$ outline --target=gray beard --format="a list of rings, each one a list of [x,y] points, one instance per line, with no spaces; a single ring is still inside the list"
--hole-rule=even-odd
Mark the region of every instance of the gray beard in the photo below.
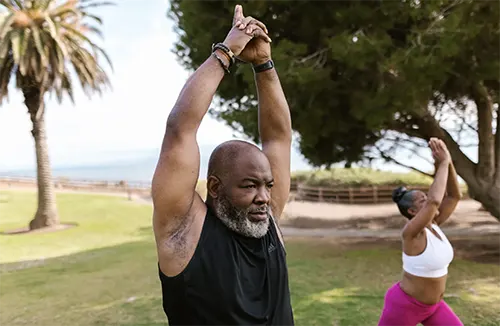
[[[267,234],[270,222],[269,219],[262,221],[255,222],[250,220],[248,216],[249,212],[249,209],[239,209],[233,206],[225,196],[221,196],[218,200],[214,201],[214,210],[217,216],[228,228],[237,233],[247,237],[256,238],[260,238]]]

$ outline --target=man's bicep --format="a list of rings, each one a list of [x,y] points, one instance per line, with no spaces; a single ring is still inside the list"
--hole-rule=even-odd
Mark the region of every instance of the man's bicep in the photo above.
[[[197,144],[195,135],[178,135],[166,134],[156,169],[153,177],[152,186],[152,194],[154,209],[161,217],[176,216],[183,216],[187,214],[193,202],[195,195],[195,190],[199,175],[200,158],[199,149]]]
[[[276,219],[281,217],[285,205],[288,200],[290,188],[290,159],[291,143],[286,141],[271,141],[263,144],[263,151],[270,163],[274,180],[274,185],[271,194],[272,199],[271,200],[272,209]]]

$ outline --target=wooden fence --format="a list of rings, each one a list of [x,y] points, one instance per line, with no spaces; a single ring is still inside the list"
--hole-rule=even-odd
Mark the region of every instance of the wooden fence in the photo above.
[[[349,187],[344,186],[338,187],[317,187],[309,186],[292,181],[290,186],[291,194],[289,201],[298,200],[314,202],[324,202],[348,204],[372,204],[392,202],[392,191],[398,186],[379,186]],[[127,193],[129,197],[133,194],[144,196],[149,196],[151,191],[151,184],[147,182],[107,181],[84,180],[61,178],[54,178],[54,184],[57,189],[63,189],[77,191],[100,192]],[[0,177],[0,187],[32,187],[36,186],[36,179],[29,177]],[[429,186],[408,186],[408,189],[417,189],[426,192],[429,190]],[[469,198],[466,190],[463,190],[464,198]],[[201,196],[205,189],[197,189]],[[201,183],[199,187],[204,187]]]
[[[111,181],[102,181],[79,179],[54,178],[54,185],[56,189],[61,189],[77,191],[102,192],[123,193],[130,193],[150,194],[150,183],[144,182]],[[30,177],[0,177],[0,186],[7,187],[7,188],[14,187],[20,188],[37,186],[37,179]]]
[[[392,191],[399,186],[398,185],[388,186],[375,186],[353,187],[337,187],[333,188],[325,187],[313,187],[300,184],[297,187],[297,193],[295,197],[296,200],[300,200],[316,202],[326,202],[348,204],[368,204],[387,203],[392,202]],[[413,190],[420,190],[424,192],[428,192],[429,188],[428,186],[409,186],[406,188]],[[467,193],[464,191],[464,197],[467,197]]]

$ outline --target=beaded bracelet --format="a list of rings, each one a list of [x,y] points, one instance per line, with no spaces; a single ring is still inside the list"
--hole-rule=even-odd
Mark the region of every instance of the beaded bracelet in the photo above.
[[[212,52],[213,52],[218,49],[222,51],[225,54],[229,61],[229,67],[231,67],[235,62],[235,57],[234,53],[224,44],[222,43],[212,44]]]
[[[225,72],[229,74],[230,72],[229,67],[226,67],[225,63],[224,62],[215,51],[213,52],[212,53],[212,54],[219,62],[221,66],[224,70]]]

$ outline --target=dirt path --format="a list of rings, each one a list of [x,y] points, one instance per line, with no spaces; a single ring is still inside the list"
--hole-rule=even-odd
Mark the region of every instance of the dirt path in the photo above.
[[[333,237],[356,238],[364,237],[371,238],[400,238],[401,233],[400,229],[376,230],[372,229],[331,228],[302,228],[284,225],[280,227],[284,236],[323,237]],[[447,236],[466,236],[489,235],[500,235],[500,225],[483,225],[485,226],[467,227],[443,227],[443,232],[445,232]]]
[[[288,218],[299,218],[303,217],[327,220],[346,220],[355,218],[360,219],[364,218],[367,219],[400,215],[396,205],[392,203],[386,204],[351,205],[343,204],[319,203],[299,201],[293,201],[286,204],[285,211]],[[459,214],[478,211],[481,206],[480,203],[473,200],[461,200],[457,206],[455,212]],[[483,220],[485,219],[489,220],[488,216],[480,216],[479,218]],[[474,221],[479,217],[474,216]]]
[[[350,205],[302,202],[289,202],[285,209],[285,217],[281,223],[283,232],[289,235],[298,235],[299,233],[310,236],[332,236],[359,237],[372,236],[377,238],[392,237],[399,237],[399,232],[406,222],[406,218],[402,218],[395,204],[367,205]],[[480,204],[472,200],[463,200],[458,205],[454,213],[443,226],[447,233],[452,235],[475,234],[500,234],[500,222],[488,213],[480,210]]]

